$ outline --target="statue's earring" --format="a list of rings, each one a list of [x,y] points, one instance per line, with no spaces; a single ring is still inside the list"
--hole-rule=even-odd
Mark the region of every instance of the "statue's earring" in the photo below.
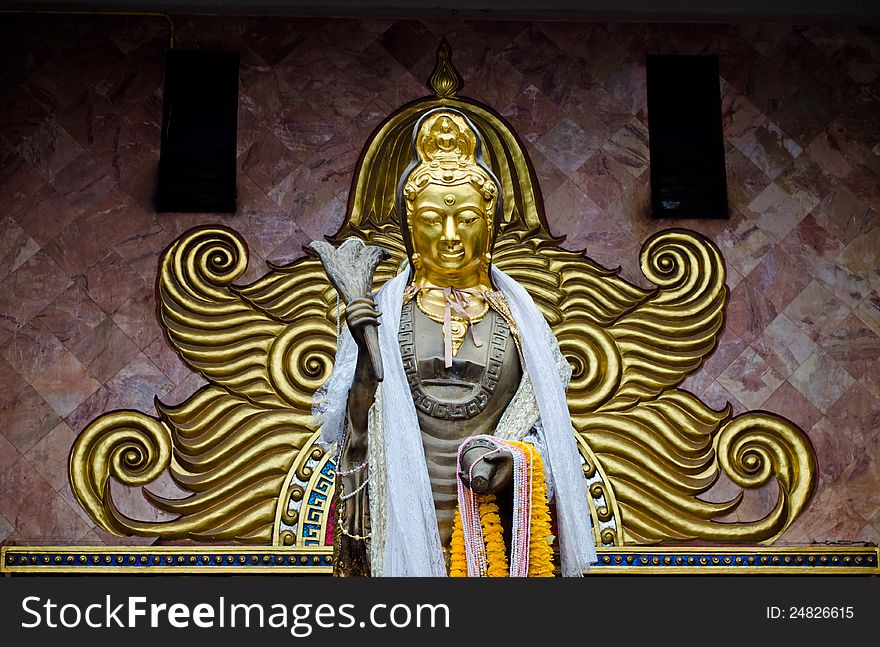
[[[413,253],[411,257],[411,262],[414,268],[417,270],[421,269],[421,258],[419,253]]]
[[[491,264],[492,257],[491,253],[487,251],[483,256],[483,262],[486,267],[489,267]]]

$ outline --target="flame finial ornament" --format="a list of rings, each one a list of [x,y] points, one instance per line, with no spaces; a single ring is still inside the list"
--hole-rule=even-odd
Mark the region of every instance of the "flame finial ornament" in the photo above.
[[[463,79],[451,62],[451,50],[445,36],[438,47],[435,67],[428,80],[428,88],[440,99],[450,99],[455,97],[457,93],[464,85]]]

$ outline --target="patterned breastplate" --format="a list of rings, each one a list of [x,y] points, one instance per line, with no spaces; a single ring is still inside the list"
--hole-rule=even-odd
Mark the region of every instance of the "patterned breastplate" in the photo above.
[[[443,366],[442,358],[436,357],[419,361],[416,352],[414,317],[416,301],[412,300],[403,307],[398,335],[403,364],[415,406],[420,413],[442,420],[469,420],[485,410],[497,387],[508,345],[512,344],[510,327],[504,317],[492,315],[492,325],[488,343],[488,354],[484,368],[475,362],[456,358],[448,369]],[[430,384],[436,386],[442,386],[461,395],[447,401],[442,401],[428,394],[424,388]],[[425,380],[424,375],[431,375]]]
[[[457,499],[456,466],[457,452],[461,443],[469,437],[480,434],[492,434],[520,383],[522,371],[515,339],[505,318],[493,309],[476,325],[483,345],[476,348],[469,332],[453,361],[452,368],[444,368],[444,347],[440,325],[419,311],[413,300],[403,306],[399,334],[399,342],[405,370],[416,408],[442,545],[449,546]]]

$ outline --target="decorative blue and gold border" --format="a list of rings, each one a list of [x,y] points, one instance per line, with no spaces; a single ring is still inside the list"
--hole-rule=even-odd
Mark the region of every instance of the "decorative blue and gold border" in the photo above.
[[[184,573],[213,574],[246,573],[331,574],[333,559],[330,546],[262,547],[171,546],[145,547],[5,546],[0,553],[0,574],[71,573],[123,573],[127,574]],[[847,574],[880,575],[880,553],[875,546],[812,546],[808,547],[708,547],[694,548],[620,547],[599,549],[599,561],[590,574],[702,574],[715,573],[738,574]]]
[[[738,547],[688,547],[684,548],[662,547],[622,547],[599,550],[599,562],[594,572],[598,574],[625,573],[662,573],[691,574],[714,573],[749,574],[811,574],[826,573],[876,575],[880,574],[878,548],[873,546],[847,546]]]
[[[303,546],[287,548],[222,546],[98,547],[50,546],[45,547],[17,546],[5,546],[0,553],[0,573],[123,573],[127,574],[174,573],[223,574],[234,573],[279,573],[332,574],[332,547],[326,546],[313,547]]]

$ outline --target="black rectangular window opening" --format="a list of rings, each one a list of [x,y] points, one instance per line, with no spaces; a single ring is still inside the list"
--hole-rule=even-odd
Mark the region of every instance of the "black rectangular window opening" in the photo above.
[[[236,208],[236,156],[239,54],[234,52],[168,50],[166,62],[157,210],[161,212],[210,212],[233,213]]]
[[[647,92],[650,154],[652,217],[728,218],[728,209],[722,123],[718,58],[713,56],[671,55],[648,55],[647,60]]]

